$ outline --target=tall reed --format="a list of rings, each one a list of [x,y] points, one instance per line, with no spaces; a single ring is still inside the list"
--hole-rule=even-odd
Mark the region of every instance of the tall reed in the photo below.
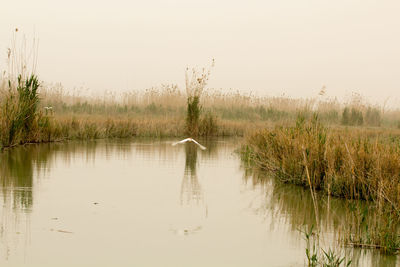
[[[8,70],[3,72],[3,77],[1,77],[0,88],[0,147],[12,146],[19,143],[25,143],[35,139],[35,133],[38,127],[39,115],[38,111],[39,99],[39,95],[38,90],[40,85],[37,76],[35,75],[36,59],[36,51],[37,47],[34,40],[33,46],[30,53],[27,52],[25,38],[20,45],[17,38],[18,29],[15,29],[13,40],[10,47],[7,52],[7,60]]]
[[[201,109],[200,99],[209,78],[210,73],[210,69],[207,71],[203,68],[202,72],[200,73],[193,68],[191,76],[188,71],[190,70],[186,69],[185,77],[187,98],[187,104],[186,127],[186,131],[188,135],[193,136],[197,136],[199,133],[199,128]],[[212,66],[214,66],[214,59],[212,62]]]

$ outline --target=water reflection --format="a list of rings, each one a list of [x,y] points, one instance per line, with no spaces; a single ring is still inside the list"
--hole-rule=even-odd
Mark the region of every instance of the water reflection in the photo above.
[[[191,143],[187,143],[189,144],[185,144],[185,166],[184,173],[181,185],[181,189],[180,198],[181,205],[186,204],[188,205],[192,203],[199,204],[203,199],[202,189],[198,179],[197,172],[197,167],[198,147]]]
[[[181,185],[180,196],[180,201],[181,205],[188,205],[195,204],[197,205],[203,202],[204,198],[201,185],[198,176],[197,169],[199,154],[201,154],[201,160],[207,160],[209,163],[218,158],[218,140],[214,139],[200,139],[200,143],[204,144],[206,146],[206,150],[200,150],[197,145],[190,142],[185,144],[184,143],[185,159],[185,165],[183,177]]]
[[[318,218],[313,207],[313,201],[308,191],[300,187],[276,183],[274,179],[246,168],[238,172],[240,165],[239,159],[231,156],[236,146],[233,141],[201,140],[208,150],[201,151],[191,143],[172,148],[170,141],[141,140],[137,142],[117,141],[71,142],[63,144],[48,144],[19,147],[0,154],[1,209],[0,252],[4,256],[17,251],[18,244],[26,244],[30,239],[31,217],[38,214],[32,227],[40,240],[52,229],[73,230],[75,238],[81,237],[99,224],[100,232],[105,235],[104,230],[111,225],[113,234],[132,238],[127,247],[131,246],[147,225],[153,223],[146,237],[160,239],[164,228],[188,239],[193,235],[206,244],[216,238],[224,248],[223,241],[240,234],[246,239],[252,231],[258,231],[253,236],[258,238],[264,234],[260,229],[268,228],[268,234],[277,232],[282,239],[289,239],[292,245],[301,249],[304,244],[299,230],[317,224],[325,234],[321,243],[331,246],[333,240],[340,238],[340,234],[354,224],[351,217],[351,208],[363,209],[367,206],[365,202],[359,202],[352,206],[339,199],[317,195]],[[353,260],[354,265],[395,266],[398,259],[394,256],[384,256],[373,250],[342,249]],[[80,211],[78,216],[61,195],[68,198],[71,192],[76,195],[76,206],[71,206]],[[72,179],[68,173],[75,173],[86,172],[84,179]],[[80,225],[74,221],[83,217],[92,222]],[[254,217],[261,224],[258,230],[252,229]],[[259,238],[248,243],[249,251],[258,249],[251,247],[253,241],[269,242]],[[256,216],[248,217],[242,212],[242,206]],[[87,246],[99,232],[91,232],[94,236],[88,235]],[[54,239],[62,247],[65,239]],[[93,205],[92,198],[100,202],[99,206]],[[42,195],[52,190],[54,195]],[[40,190],[44,183],[49,189]],[[71,218],[68,225],[63,218]],[[62,218],[54,222],[53,217]],[[39,245],[46,247],[45,241]],[[231,221],[224,220],[228,215]],[[136,236],[125,233],[134,232]],[[53,201],[65,209],[59,208]],[[76,189],[84,187],[82,191]]]
[[[143,139],[139,142],[134,144],[128,141],[123,140],[110,142],[101,141],[79,142],[58,143],[24,146],[5,151],[0,154],[0,184],[3,203],[8,205],[12,205],[14,209],[28,211],[32,208],[33,199],[34,177],[41,179],[53,168],[57,161],[67,165],[83,161],[89,166],[94,165],[97,157],[103,158],[104,156],[107,160],[118,159],[128,159],[134,153],[138,155],[142,158],[167,164],[178,159],[180,153],[180,149],[170,149],[170,142],[165,142],[161,141],[156,144],[156,150],[154,140]],[[185,167],[181,190],[181,198],[182,202],[189,202],[193,200],[198,203],[202,198],[201,186],[198,180],[197,173],[198,152],[196,147],[192,144],[188,144],[184,146],[185,156]],[[216,156],[215,142],[207,142],[207,151],[202,153],[202,157],[207,158]]]
[[[87,164],[92,164],[95,160],[96,155],[101,149],[105,155],[126,155],[131,151],[131,147],[123,143],[120,145],[104,143],[100,146],[94,141],[92,142],[73,142],[69,143],[32,145],[19,147],[9,150],[3,151],[0,155],[0,184],[4,206],[12,205],[13,208],[23,211],[30,211],[33,201],[34,176],[38,178],[45,176],[48,171],[52,168],[56,160],[62,159],[63,163],[70,164],[78,158],[84,159]]]
[[[326,249],[330,247],[335,249],[340,252],[348,258],[351,258],[354,266],[396,266],[399,262],[397,256],[392,256],[381,254],[377,249],[362,249],[346,247],[344,248],[338,240],[342,240],[347,237],[349,232],[353,232],[359,224],[359,220],[364,220],[365,224],[371,227],[376,224],[375,208],[372,204],[365,201],[345,201],[339,198],[330,197],[320,194],[316,194],[317,213],[314,207],[313,199],[308,189],[294,185],[282,184],[269,175],[254,170],[246,166],[246,171],[244,171],[244,180],[245,184],[250,184],[253,190],[258,190],[265,197],[251,208],[259,215],[269,219],[271,229],[279,225],[288,225],[290,230],[300,236],[301,230],[317,227],[320,233],[319,239],[321,247]],[[355,216],[353,214],[368,214],[364,218]]]
[[[0,153],[0,179],[3,201],[5,205],[12,205],[14,209],[29,210],[32,204],[32,194],[34,163],[32,153],[25,153],[25,151],[21,149],[17,149],[14,151],[7,151],[3,153]]]

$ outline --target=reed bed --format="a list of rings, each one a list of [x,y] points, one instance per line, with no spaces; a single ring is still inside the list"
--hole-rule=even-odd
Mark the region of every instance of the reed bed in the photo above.
[[[384,130],[390,128],[393,133],[397,131],[396,111],[388,111],[384,113],[377,107],[362,105],[355,101],[351,103],[342,104],[334,100],[317,98],[301,99],[294,99],[286,97],[260,97],[242,94],[237,92],[223,93],[222,91],[209,89],[202,92],[198,105],[200,113],[196,114],[196,127],[192,126],[193,131],[188,131],[188,98],[176,85],[164,85],[159,88],[153,88],[143,91],[126,93],[119,95],[108,92],[101,96],[85,95],[79,92],[71,93],[63,89],[61,85],[50,85],[41,83],[37,93],[38,102],[33,116],[31,134],[29,138],[21,136],[10,142],[4,142],[8,126],[4,122],[0,128],[2,140],[1,146],[12,146],[17,144],[71,139],[114,138],[122,138],[138,136],[151,136],[155,137],[196,135],[203,136],[242,136],[262,128],[272,128],[276,125],[294,126],[299,113],[306,118],[311,118],[314,112],[318,112],[320,121],[329,126],[339,129],[351,129],[356,131],[360,128],[375,131]],[[18,99],[11,95],[7,82],[3,79],[0,87],[1,95],[2,119],[7,118],[6,103]],[[358,122],[362,116],[362,125]],[[18,91],[13,89],[13,96]]]
[[[327,97],[325,87],[314,97],[303,99],[296,99],[288,97],[263,97],[231,90],[226,92],[209,88],[205,89],[214,61],[208,70],[197,71],[193,69],[191,73],[187,69],[186,76],[186,91],[175,85],[164,85],[144,90],[127,92],[120,94],[108,91],[101,95],[94,95],[83,89],[65,90],[61,84],[50,84],[40,81],[35,71],[37,62],[37,43],[34,39],[32,48],[28,49],[26,40],[19,41],[18,29],[15,29],[11,45],[7,52],[7,70],[0,75],[0,147],[8,147],[20,144],[35,142],[45,142],[69,139],[120,138],[139,136],[228,136],[242,136],[258,129],[280,125],[293,126],[299,113],[306,118],[310,118],[317,111],[320,121],[327,125],[338,128],[349,127],[396,128],[400,128],[400,110],[387,110],[383,107],[370,105],[359,95],[355,94],[346,103],[340,103],[337,99]]]
[[[330,196],[336,196],[351,200],[366,200],[370,202],[377,217],[374,223],[366,224],[365,216],[369,210],[355,213],[347,219],[351,227],[347,228],[347,243],[354,246],[375,247],[387,251],[397,251],[400,247],[399,233],[398,229],[400,221],[400,131],[377,129],[354,128],[350,129],[324,126],[316,115],[310,120],[300,116],[297,121],[295,126],[286,127],[278,126],[272,129],[261,130],[249,135],[242,149],[242,159],[253,164],[258,168],[271,173],[281,182],[300,185],[310,190],[312,197],[316,191],[320,191]]]
[[[289,121],[294,123],[299,112],[309,116],[317,112],[321,121],[329,125],[384,127],[397,128],[400,124],[400,110],[388,110],[383,106],[372,105],[359,96],[353,96],[347,101],[342,103],[333,98],[319,96],[310,98],[298,99],[287,97],[266,97],[232,91],[227,92],[222,90],[208,89],[201,91],[200,104],[203,113],[210,113],[222,120],[247,121],[265,121],[276,122]],[[176,85],[163,85],[145,90],[133,91],[118,94],[111,92],[106,92],[102,95],[94,95],[83,90],[67,91],[59,84],[44,84],[40,89],[40,93],[42,106],[53,106],[55,113],[101,114],[117,115],[121,114],[154,115],[167,115],[186,117],[187,113],[187,93]]]

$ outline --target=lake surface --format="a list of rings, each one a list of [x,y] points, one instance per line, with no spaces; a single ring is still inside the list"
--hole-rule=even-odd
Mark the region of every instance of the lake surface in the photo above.
[[[300,230],[317,223],[326,235],[322,239],[323,248],[334,245],[336,224],[343,222],[345,202],[337,199],[319,200],[319,212],[317,220],[309,192],[299,187],[275,184],[274,179],[257,176],[245,169],[235,151],[239,143],[234,139],[205,141],[208,150],[202,151],[192,144],[170,146],[173,140],[101,141],[32,145],[6,151],[1,154],[0,179],[0,266],[303,266],[306,260],[305,253],[306,243]],[[338,246],[339,251],[353,260],[354,266],[395,266],[400,263],[396,256],[384,256],[374,250],[345,249]]]

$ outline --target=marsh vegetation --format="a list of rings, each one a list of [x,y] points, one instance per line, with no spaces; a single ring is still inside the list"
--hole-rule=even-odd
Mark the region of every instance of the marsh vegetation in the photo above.
[[[209,89],[205,90],[210,74],[210,70],[186,72],[186,94],[175,85],[167,85],[142,91],[133,91],[120,94],[106,93],[102,96],[89,96],[79,92],[71,93],[63,89],[61,85],[52,85],[41,82],[33,69],[28,72],[26,60],[18,61],[14,50],[10,49],[8,55],[10,70],[0,78],[0,149],[30,143],[39,143],[80,139],[84,140],[110,138],[150,137],[155,138],[168,137],[197,136],[206,138],[217,137],[245,137],[241,152],[242,161],[249,165],[246,169],[255,168],[271,175],[280,182],[302,186],[310,192],[317,231],[322,231],[318,224],[323,213],[318,203],[318,194],[346,199],[348,204],[344,216],[346,223],[336,225],[339,232],[337,238],[341,243],[357,248],[372,248],[393,254],[400,249],[399,227],[400,220],[400,131],[398,126],[400,119],[400,110],[388,110],[383,107],[370,105],[357,94],[348,103],[341,103],[334,99],[324,97],[325,91],[314,98],[296,99],[285,97],[264,97]],[[315,237],[320,236],[309,230],[304,232],[308,243],[306,253],[309,265],[322,265],[337,266],[352,262],[330,250],[321,250],[315,246]],[[187,146],[186,156],[185,178],[182,183],[182,192],[202,200],[202,191],[196,173],[197,151]],[[188,197],[181,193],[181,200]]]
[[[229,91],[228,92],[206,88],[214,61],[208,70],[186,69],[186,91],[173,84],[140,91],[132,91],[119,94],[107,92],[102,95],[92,95],[79,90],[67,91],[59,84],[46,84],[35,72],[35,45],[32,49],[33,57],[28,58],[14,40],[14,44],[8,51],[8,70],[2,74],[0,84],[0,147],[10,147],[18,144],[80,139],[119,138],[128,138],[142,136],[154,137],[203,136],[242,136],[263,128],[272,128],[276,125],[293,126],[299,114],[305,118],[310,118],[317,112],[320,121],[326,125],[341,129],[345,128],[351,131],[391,131],[395,136],[400,119],[400,111],[387,109],[369,104],[360,95],[354,94],[350,100],[341,104],[337,99],[326,97],[325,87],[316,97],[304,99],[295,99],[288,97],[266,97]]]
[[[398,134],[397,122],[400,117],[399,111],[384,111],[380,108],[371,106],[367,104],[351,103],[344,104],[328,99],[294,99],[283,97],[261,97],[245,95],[237,93],[226,93],[210,89],[202,92],[201,97],[197,95],[187,97],[176,85],[167,85],[138,92],[134,91],[120,95],[108,93],[103,96],[86,96],[79,93],[68,93],[59,85],[47,85],[43,83],[38,90],[37,95],[36,117],[33,121],[32,136],[25,142],[35,142],[80,139],[115,138],[126,138],[138,136],[149,136],[156,137],[197,135],[202,136],[243,136],[258,129],[267,128],[272,128],[276,125],[294,126],[299,113],[306,118],[312,117],[317,112],[320,121],[329,126],[350,131],[384,132],[390,132],[394,135]],[[10,96],[7,86],[2,86],[2,111],[6,114],[6,102],[15,104],[18,97]],[[5,132],[6,124],[2,123],[1,132]],[[21,143],[25,141],[17,140],[13,143]],[[3,146],[8,146],[8,142],[3,142]],[[51,110],[44,109],[51,106]],[[9,117],[4,114],[3,118]],[[2,84],[7,85],[7,81]]]
[[[350,203],[355,200],[364,200],[370,204],[361,210],[354,205],[349,209],[353,211],[346,218],[347,225],[343,230],[345,243],[353,246],[378,248],[385,252],[394,253],[400,248],[399,230],[400,192],[400,154],[399,137],[390,132],[369,131],[365,129],[343,129],[323,126],[317,115],[310,119],[299,117],[295,126],[285,127],[280,126],[256,132],[248,137],[246,143],[242,148],[242,159],[261,169],[271,173],[281,182],[300,185],[310,190],[312,197],[319,191],[327,195],[348,199]],[[372,220],[367,220],[370,214],[374,215]]]

